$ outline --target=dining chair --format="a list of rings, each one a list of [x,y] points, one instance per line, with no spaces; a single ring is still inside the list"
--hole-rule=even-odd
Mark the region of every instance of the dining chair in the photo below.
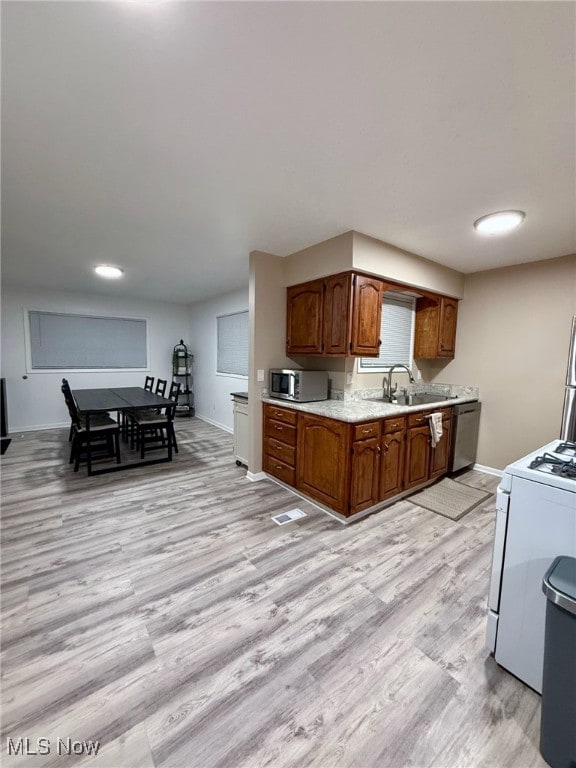
[[[121,462],[119,439],[120,425],[106,414],[95,414],[88,419],[80,415],[67,381],[61,387],[71,420],[72,441],[69,463],[74,462],[74,471],[77,472],[82,461],[87,460],[89,471],[93,459],[115,456],[117,465]]]
[[[131,409],[123,410],[120,415],[122,434],[124,440],[128,439],[129,430],[131,427],[131,422],[133,413]],[[155,377],[147,375],[145,378],[144,390],[146,391],[153,392]]]
[[[63,392],[66,404],[70,413],[70,408],[76,410],[76,406],[68,380],[63,377],[62,382],[61,391]],[[103,425],[104,424],[108,424],[112,421],[107,414],[96,414],[90,418],[91,423]],[[71,421],[68,439],[70,443],[73,438],[75,423],[71,417]],[[83,425],[85,424],[85,419],[78,413],[76,414]]]
[[[156,384],[155,393],[164,398],[165,394],[167,386],[167,380],[158,379]]]
[[[136,444],[140,447],[140,457],[144,459],[147,445],[150,449],[164,447],[173,448],[178,454],[178,447],[173,423],[176,407],[180,393],[180,383],[172,382],[169,397],[173,405],[162,408],[159,412],[151,412],[135,413],[133,420]]]

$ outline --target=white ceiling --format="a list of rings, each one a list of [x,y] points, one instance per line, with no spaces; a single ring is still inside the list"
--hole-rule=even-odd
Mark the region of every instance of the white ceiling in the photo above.
[[[255,249],[285,255],[353,228],[466,273],[576,252],[575,91],[575,4],[571,2],[305,2],[158,3],[118,2],[2,2],[3,136],[3,282],[81,291],[114,293],[189,302],[247,285],[249,252]],[[471,225],[481,214],[505,208],[524,209],[528,218],[518,231],[500,239],[481,239]],[[121,284],[102,283],[90,270],[96,262],[116,263],[127,270]]]

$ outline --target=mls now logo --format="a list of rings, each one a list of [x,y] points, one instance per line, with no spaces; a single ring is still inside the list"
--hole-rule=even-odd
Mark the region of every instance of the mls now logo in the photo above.
[[[54,744],[47,738],[42,737],[34,740],[26,737],[22,737],[15,739],[11,738],[7,738],[7,755],[13,756],[48,755],[54,752],[59,755],[81,755],[96,756],[100,748],[100,742],[89,740],[86,741],[74,740],[70,738],[58,738]]]

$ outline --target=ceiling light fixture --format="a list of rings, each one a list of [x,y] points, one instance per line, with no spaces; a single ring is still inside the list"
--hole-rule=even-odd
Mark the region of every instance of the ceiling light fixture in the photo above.
[[[486,235],[500,235],[508,233],[519,226],[525,219],[525,212],[518,210],[510,210],[492,213],[481,217],[475,221],[473,226],[479,234]]]
[[[115,266],[109,265],[98,265],[94,267],[95,271],[99,276],[110,279],[116,279],[122,277],[124,272],[121,268]]]

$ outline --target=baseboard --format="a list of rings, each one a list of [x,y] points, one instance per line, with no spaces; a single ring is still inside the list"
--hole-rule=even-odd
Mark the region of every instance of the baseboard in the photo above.
[[[264,472],[260,472],[254,473],[247,471],[246,476],[247,479],[252,482],[257,482],[262,480],[269,479],[268,475]]]
[[[36,431],[42,431],[59,428],[70,427],[70,421],[65,422],[22,427],[11,428],[9,434],[13,436],[18,433],[22,433]]]
[[[500,477],[503,475],[503,471],[498,469],[483,465],[479,464],[474,464],[472,468],[473,469],[480,472]]]
[[[220,423],[204,415],[197,413],[194,415],[199,419],[219,428],[229,433],[229,434],[233,434],[233,428],[228,427],[228,426]]]

